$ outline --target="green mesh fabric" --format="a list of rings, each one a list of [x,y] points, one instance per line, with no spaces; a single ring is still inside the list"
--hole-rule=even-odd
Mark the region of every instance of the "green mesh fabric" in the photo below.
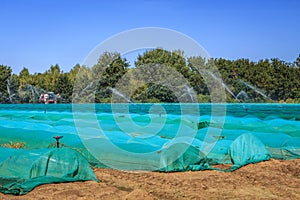
[[[0,151],[2,158],[0,165],[0,192],[8,194],[25,194],[32,190],[35,187],[42,184],[53,183],[77,181],[93,180],[98,181],[94,173],[86,159],[79,153],[77,151],[65,148],[55,149],[24,150],[15,150],[13,154],[8,148],[1,148]],[[8,155],[5,160],[3,155]]]
[[[232,171],[250,163],[260,162],[271,158],[278,159],[295,159],[300,158],[300,105],[294,104],[217,104],[214,110],[212,104],[116,104],[117,109],[113,109],[111,104],[99,104],[93,105],[79,104],[74,107],[78,110],[72,110],[72,105],[26,105],[0,105],[0,145],[16,141],[25,143],[26,150],[0,148],[0,179],[1,191],[5,193],[23,194],[31,190],[34,186],[46,183],[96,179],[89,165],[124,170],[140,170],[168,172],[194,170],[211,170],[213,165],[220,164],[229,164],[233,166],[225,171]],[[59,149],[47,148],[55,146],[54,135],[64,136],[60,141],[63,148]],[[216,108],[226,106],[225,113],[221,112]],[[89,111],[92,106],[94,113]],[[199,112],[195,112],[198,108]]]

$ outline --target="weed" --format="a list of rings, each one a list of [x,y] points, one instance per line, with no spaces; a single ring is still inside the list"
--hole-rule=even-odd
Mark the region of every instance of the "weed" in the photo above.
[[[1,143],[1,147],[12,148],[20,149],[25,147],[25,142],[14,142],[10,141],[10,142],[2,144]]]

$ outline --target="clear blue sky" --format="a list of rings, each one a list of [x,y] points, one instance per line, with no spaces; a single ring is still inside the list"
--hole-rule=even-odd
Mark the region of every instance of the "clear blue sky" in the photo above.
[[[300,1],[296,0],[197,0],[193,1],[185,0],[136,0],[122,1],[110,0],[106,1],[90,0],[0,0],[0,63],[11,67],[14,73],[19,73],[23,67],[27,67],[31,73],[46,71],[51,65],[59,64],[62,70],[67,72],[77,63],[82,63],[84,59],[95,46],[111,36],[130,29],[145,27],[161,27],[176,30],[193,38],[207,50],[211,57],[220,57],[228,59],[248,58],[255,61],[262,59],[275,57],[290,62],[295,60],[300,53]]]

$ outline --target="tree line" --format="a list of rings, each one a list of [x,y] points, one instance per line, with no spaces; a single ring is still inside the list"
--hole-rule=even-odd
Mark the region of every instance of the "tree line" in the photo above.
[[[286,62],[277,58],[261,60],[257,62],[246,59],[231,60],[220,58],[212,58],[207,60],[201,57],[186,57],[181,50],[171,51],[157,48],[138,55],[133,66],[117,52],[106,52],[99,56],[98,62],[90,68],[77,64],[68,72],[63,72],[58,64],[52,66],[43,73],[35,73],[31,74],[27,68],[23,68],[19,74],[13,74],[10,66],[0,65],[0,103],[38,103],[41,93],[52,92],[59,95],[58,102],[63,103],[79,102],[81,103],[138,102],[215,102],[222,101],[222,92],[214,97],[210,96],[212,89],[222,87],[226,94],[225,102],[277,102],[300,103],[300,56],[292,63]]]

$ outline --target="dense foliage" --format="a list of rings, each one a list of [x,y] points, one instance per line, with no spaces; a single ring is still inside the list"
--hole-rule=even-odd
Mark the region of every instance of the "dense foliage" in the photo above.
[[[12,73],[11,67],[0,64],[0,103],[35,103],[39,102],[40,95],[45,92],[53,92],[58,95],[58,101],[62,103],[69,103],[76,98],[76,102],[154,102],[211,102],[210,89],[218,84],[225,88],[227,102],[277,102],[300,103],[300,54],[294,63],[288,63],[277,58],[261,60],[256,63],[248,59],[228,60],[222,58],[206,60],[200,57],[185,57],[183,51],[168,51],[160,48],[147,51],[137,57],[133,67],[129,67],[129,62],[118,53],[107,52],[100,56],[97,63],[91,69],[77,64],[68,72],[63,72],[58,64],[51,67],[43,73],[37,73],[31,74],[26,67],[17,75]],[[216,66],[217,72],[211,71],[209,80],[202,75],[208,69],[212,69],[211,66]]]

